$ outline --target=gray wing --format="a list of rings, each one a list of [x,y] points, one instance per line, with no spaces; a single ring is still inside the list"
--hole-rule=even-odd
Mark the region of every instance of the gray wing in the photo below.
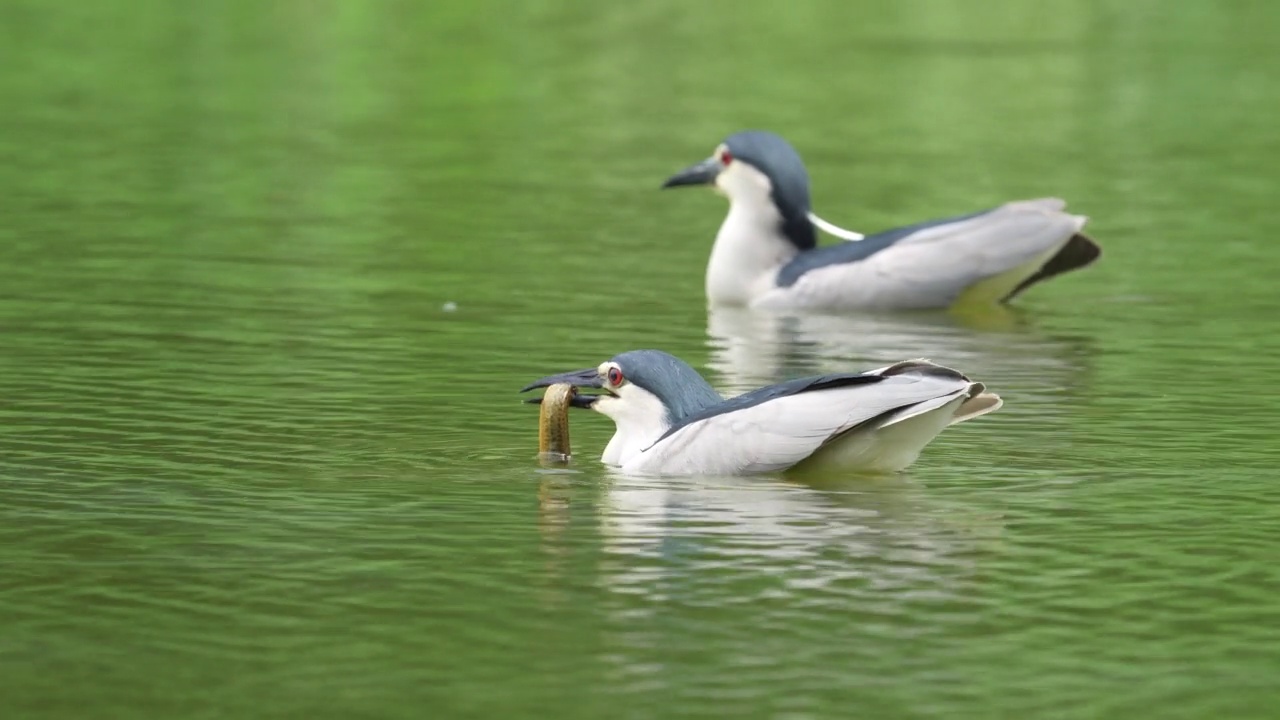
[[[965,294],[1002,299],[1035,273],[1083,227],[1086,217],[1064,213],[1065,201],[1050,198],[1010,203],[990,211],[898,229],[855,242],[847,242],[803,254],[778,273],[779,290],[763,296],[755,305],[766,307],[793,307],[940,308],[952,305]]]
[[[832,439],[868,421],[890,424],[938,407],[969,392],[973,384],[955,371],[937,372],[925,370],[894,375],[872,384],[857,384],[780,396],[692,422],[672,432],[623,466],[622,471],[641,474],[732,475],[781,471],[807,458]]]
[[[879,252],[922,231],[976,218],[998,210],[999,208],[919,223],[892,229],[866,236],[859,240],[824,246],[798,255],[778,272],[775,282],[780,287],[790,287],[808,272],[830,266],[862,261]]]

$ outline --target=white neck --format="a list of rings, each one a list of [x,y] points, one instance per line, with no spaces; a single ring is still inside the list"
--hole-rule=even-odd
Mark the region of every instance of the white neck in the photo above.
[[[705,287],[708,300],[712,305],[746,305],[772,288],[776,272],[799,252],[781,231],[782,217],[772,202],[755,196],[741,199],[731,199],[729,211],[717,234],[706,270]]]
[[[601,459],[604,463],[617,466],[623,464],[656,442],[669,429],[665,407],[655,396],[629,383],[617,391],[621,397],[601,397],[593,406],[595,410],[610,417],[616,425],[616,431],[605,449]]]

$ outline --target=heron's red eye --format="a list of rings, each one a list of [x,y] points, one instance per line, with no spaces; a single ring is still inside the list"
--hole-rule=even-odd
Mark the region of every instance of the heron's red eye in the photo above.
[[[624,379],[623,373],[617,367],[613,367],[608,370],[607,377],[609,383],[614,386],[619,386],[623,383]]]
[[[720,157],[720,161],[722,165],[727,166],[733,161],[733,157],[731,153],[727,149],[721,151]]]

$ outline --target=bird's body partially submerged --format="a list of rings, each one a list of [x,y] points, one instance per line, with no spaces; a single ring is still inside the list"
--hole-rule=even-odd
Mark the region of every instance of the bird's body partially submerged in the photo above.
[[[819,466],[850,471],[898,471],[913,463],[927,444],[947,426],[998,409],[1001,399],[955,370],[921,360],[901,362],[864,373],[842,373],[804,378],[771,385],[725,401],[687,364],[659,350],[625,352],[597,368],[552,376],[529,385],[525,390],[565,382],[604,389],[604,394],[585,397],[574,405],[594,409],[613,418],[617,428],[601,459],[627,473],[647,475],[731,475],[768,473]]]
[[[709,304],[782,309],[808,309],[825,311],[935,309],[973,302],[1007,302],[1038,281],[1089,265],[1100,255],[1100,248],[1081,232],[1087,218],[1065,212],[1065,201],[1053,198],[1011,202],[989,210],[892,229],[866,237],[824,222],[810,208],[808,175],[799,156],[784,139],[768,132],[750,131],[729,136],[712,157],[670,178],[664,187],[711,184],[730,199],[730,209],[717,234],[708,263],[705,288]],[[818,228],[849,241],[818,247]]]

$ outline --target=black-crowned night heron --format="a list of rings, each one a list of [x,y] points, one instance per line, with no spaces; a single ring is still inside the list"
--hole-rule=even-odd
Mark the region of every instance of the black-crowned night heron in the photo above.
[[[709,158],[669,178],[662,187],[713,185],[730,200],[729,211],[716,236],[706,272],[705,287],[709,304],[826,311],[938,309],[960,304],[1006,302],[1039,281],[1089,265],[1101,254],[1099,246],[1080,232],[1088,218],[1064,212],[1065,201],[1049,198],[1011,202],[989,210],[896,228],[865,237],[822,220],[811,209],[808,173],[799,155],[785,139],[765,131],[745,131],[728,136]],[[816,235],[819,229],[848,241],[818,248]]]
[[[617,428],[601,459],[625,473],[648,475],[731,475],[776,472],[803,466],[862,471],[898,471],[908,466],[945,427],[998,409],[1003,401],[957,371],[923,360],[906,361],[862,373],[839,373],[796,379],[768,386],[725,400],[686,362],[659,350],[636,350],[620,354],[596,367],[544,377],[523,388],[521,392],[562,383],[603,390],[600,394],[577,394],[572,406],[592,409],[611,417]]]

